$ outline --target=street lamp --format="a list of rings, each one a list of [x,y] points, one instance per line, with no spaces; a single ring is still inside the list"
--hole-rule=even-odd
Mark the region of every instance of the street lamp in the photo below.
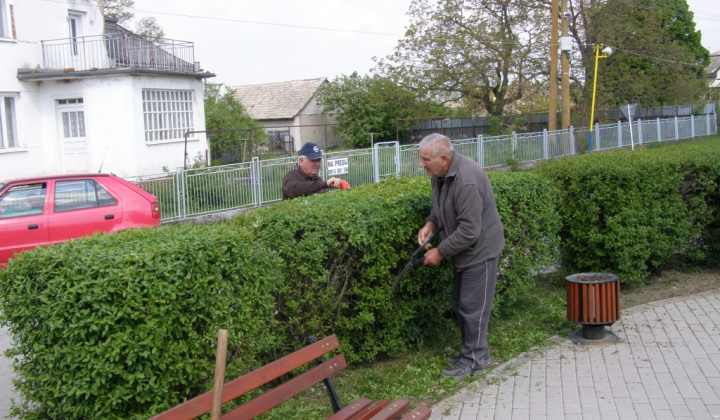
[[[588,153],[590,153],[592,148],[593,132],[594,112],[596,91],[597,79],[597,71],[599,58],[606,58],[611,55],[613,51],[611,47],[606,47],[602,49],[602,55],[600,55],[601,49],[602,47],[599,45],[595,45],[595,64],[593,84],[592,102],[591,107],[590,127],[588,145]]]

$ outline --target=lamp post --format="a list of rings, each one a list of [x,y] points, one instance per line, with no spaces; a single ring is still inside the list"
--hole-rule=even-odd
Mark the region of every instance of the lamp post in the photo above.
[[[606,58],[612,54],[612,48],[606,47],[602,49],[602,55],[600,55],[601,49],[602,47],[599,45],[595,45],[595,65],[593,83],[590,124],[588,146],[588,153],[590,153],[592,149],[593,132],[594,118],[595,98],[596,94],[597,76],[598,63],[600,58]]]

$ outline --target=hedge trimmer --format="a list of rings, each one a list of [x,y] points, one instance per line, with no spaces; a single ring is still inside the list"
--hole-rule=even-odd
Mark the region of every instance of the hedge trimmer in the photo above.
[[[438,234],[445,228],[441,226],[436,228],[429,238],[414,251],[409,261],[404,268],[400,273],[392,286],[393,292],[397,286],[404,276],[413,268],[424,264],[425,256],[420,256],[420,254],[431,241]]]

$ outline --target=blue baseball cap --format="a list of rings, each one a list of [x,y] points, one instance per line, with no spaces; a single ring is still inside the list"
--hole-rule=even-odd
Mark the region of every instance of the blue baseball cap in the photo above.
[[[322,157],[322,154],[320,149],[316,144],[312,142],[308,142],[303,145],[298,154],[300,156],[305,156],[312,160],[318,159]]]

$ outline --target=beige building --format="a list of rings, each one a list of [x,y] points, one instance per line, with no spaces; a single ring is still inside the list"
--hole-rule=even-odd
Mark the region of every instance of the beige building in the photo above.
[[[318,78],[265,84],[233,86],[236,98],[244,105],[250,116],[258,120],[270,136],[271,146],[275,151],[293,154],[306,142],[314,142],[324,149],[341,144],[341,138],[332,130],[336,122],[332,115],[322,115],[323,109],[317,103],[316,94],[321,85],[328,83],[327,78]]]

